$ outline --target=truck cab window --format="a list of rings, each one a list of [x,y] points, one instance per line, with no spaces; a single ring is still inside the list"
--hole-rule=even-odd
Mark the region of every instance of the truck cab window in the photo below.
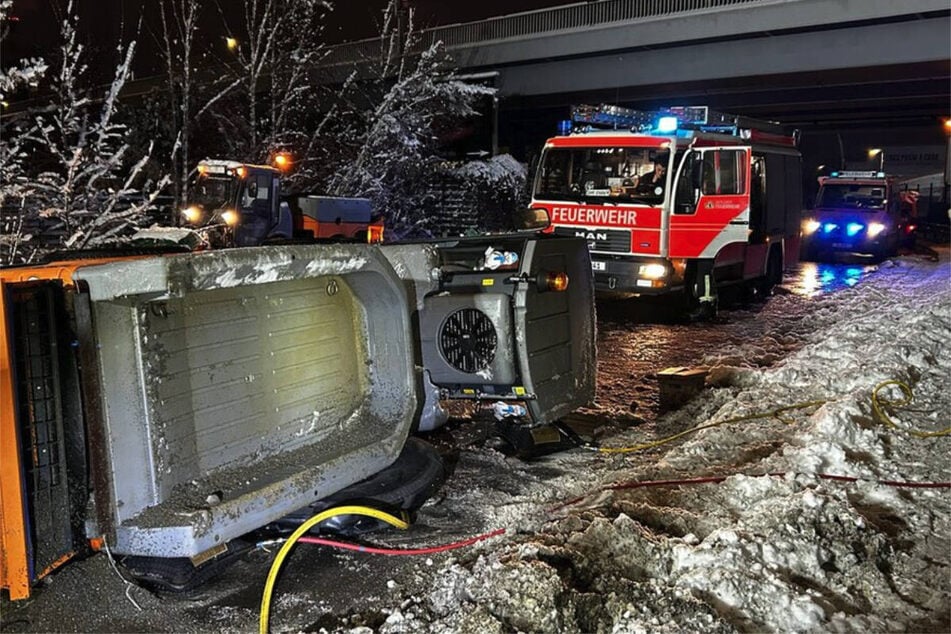
[[[248,177],[243,186],[241,198],[241,208],[249,210],[259,208],[265,208],[266,204],[270,199],[270,191],[272,182],[272,178],[270,174],[258,174]]]
[[[746,190],[745,175],[745,152],[741,150],[712,150],[703,153],[703,165],[702,194],[707,195],[726,195],[743,194]]]
[[[673,210],[674,214],[691,214],[695,213],[700,191],[700,182],[702,163],[700,154],[696,152],[689,152],[684,157],[677,181]]]

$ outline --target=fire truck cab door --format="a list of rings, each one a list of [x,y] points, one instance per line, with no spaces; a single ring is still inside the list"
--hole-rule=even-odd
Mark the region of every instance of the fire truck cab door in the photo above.
[[[713,258],[725,245],[736,242],[746,243],[748,238],[750,204],[749,183],[750,147],[722,147],[694,148],[686,153],[677,173],[672,204],[670,208],[668,254],[675,258]]]

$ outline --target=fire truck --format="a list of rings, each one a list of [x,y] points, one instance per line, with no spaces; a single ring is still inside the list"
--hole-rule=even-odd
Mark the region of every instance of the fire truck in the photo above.
[[[533,186],[532,209],[547,211],[555,234],[585,237],[589,246],[597,291],[627,295],[679,295],[685,299],[688,311],[701,315],[715,312],[718,286],[746,281],[766,295],[782,278],[784,267],[798,260],[801,216],[801,158],[797,148],[798,134],[786,135],[779,124],[721,113],[704,106],[675,107],[649,112],[605,105],[572,107],[572,121],[564,123],[562,134],[546,141]]]
[[[383,238],[383,219],[373,213],[369,199],[319,196],[306,194],[281,195],[281,169],[267,165],[257,165],[227,160],[207,159],[199,162],[195,181],[190,190],[186,207],[182,211],[183,220],[190,226],[203,229],[213,246],[256,246],[269,242],[290,241],[381,242]]]

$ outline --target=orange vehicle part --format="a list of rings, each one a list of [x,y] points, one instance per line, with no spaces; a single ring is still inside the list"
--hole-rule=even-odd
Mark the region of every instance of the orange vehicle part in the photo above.
[[[31,579],[30,570],[25,492],[26,484],[23,480],[23,466],[19,449],[21,445],[15,408],[16,402],[11,340],[11,325],[6,321],[9,314],[7,302],[9,286],[59,280],[68,288],[73,286],[73,273],[80,267],[111,261],[106,259],[58,262],[41,266],[0,269],[0,316],[4,317],[0,325],[0,588],[7,588],[11,601],[30,597],[30,583],[44,576],[70,559],[75,553],[66,553],[53,564]]]
[[[383,236],[383,222],[376,224],[368,224],[364,222],[351,222],[343,221],[331,222],[318,220],[303,214],[299,220],[300,224],[299,229],[303,231],[305,235],[310,234],[314,239],[323,240],[332,240],[336,239],[349,240],[362,239],[365,233],[367,243],[375,243],[382,242]]]

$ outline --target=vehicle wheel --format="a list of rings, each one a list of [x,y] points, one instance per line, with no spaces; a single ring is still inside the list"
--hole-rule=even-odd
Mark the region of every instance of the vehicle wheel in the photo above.
[[[120,562],[133,579],[140,585],[155,592],[173,594],[191,594],[213,578],[217,576],[253,549],[254,543],[239,538],[227,543],[227,550],[202,564],[196,565],[188,557],[167,558],[147,556],[127,556],[120,558]]]
[[[433,446],[415,437],[410,437],[397,459],[392,465],[369,477],[292,513],[262,528],[262,534],[288,534],[315,514],[332,507],[352,503],[369,504],[373,506],[391,509],[394,513],[417,510],[443,482],[446,472],[441,456]],[[355,515],[343,515],[329,518],[310,530],[311,532],[353,536],[385,528],[390,525],[378,519]]]
[[[900,238],[897,234],[889,245],[887,252],[887,257],[891,258],[897,256],[898,254],[900,243]]]
[[[757,291],[761,297],[767,297],[771,295],[774,287],[782,282],[783,273],[782,266],[781,254],[779,250],[775,248],[770,251],[767,261],[765,274],[759,281],[757,285]]]

